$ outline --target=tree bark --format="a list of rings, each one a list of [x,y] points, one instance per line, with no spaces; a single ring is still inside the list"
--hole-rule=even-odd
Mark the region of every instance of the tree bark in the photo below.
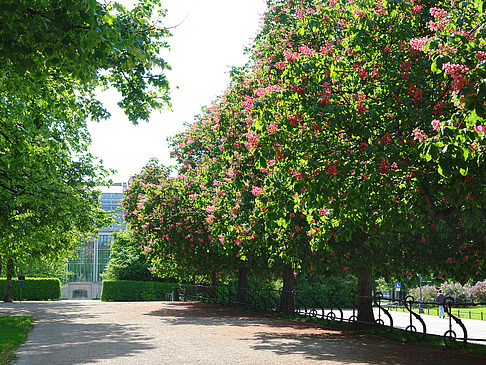
[[[7,263],[6,282],[4,296],[3,301],[6,302],[12,302],[12,277],[14,269],[14,264],[13,259],[8,259]]]
[[[196,275],[193,275],[192,278],[192,295],[193,301],[196,296]]]
[[[212,298],[216,299],[217,295],[217,287],[216,289],[217,284],[217,280],[216,273],[217,272],[213,271],[211,273],[211,286],[210,293],[212,297]]]
[[[285,264],[283,271],[283,285],[280,306],[282,312],[289,313],[293,313],[294,309],[294,292],[293,294],[294,289],[295,279],[292,266],[291,264]]]
[[[247,267],[240,267],[238,273],[239,274],[238,281],[238,285],[237,302],[241,304],[246,303],[247,299],[248,279],[248,273],[249,271]]]
[[[358,271],[358,296],[357,300],[358,312],[358,322],[362,322],[372,324],[375,322],[373,311],[372,284],[372,270],[369,268],[360,268]]]

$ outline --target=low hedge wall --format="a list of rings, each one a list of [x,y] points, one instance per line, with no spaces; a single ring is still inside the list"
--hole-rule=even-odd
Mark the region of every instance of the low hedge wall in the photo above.
[[[58,300],[61,295],[61,281],[57,278],[26,278],[24,281],[24,285],[22,289],[22,300]],[[16,301],[20,300],[20,293],[21,281],[12,278],[12,299]],[[0,278],[0,293],[2,297],[5,290],[6,280],[5,278]]]
[[[167,300],[167,293],[171,293],[178,283],[172,283],[149,281],[114,280],[103,281],[101,296],[101,301],[154,301]]]

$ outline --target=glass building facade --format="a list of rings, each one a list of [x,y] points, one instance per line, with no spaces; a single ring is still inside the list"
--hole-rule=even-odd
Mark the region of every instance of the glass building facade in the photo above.
[[[77,255],[75,259],[69,261],[67,268],[67,283],[74,282],[80,283],[81,282],[102,282],[101,276],[109,260],[111,243],[113,239],[112,233],[125,230],[126,224],[123,219],[124,210],[121,210],[121,202],[123,198],[123,191],[127,188],[127,183],[117,183],[102,191],[101,200],[102,209],[114,215],[116,221],[109,227],[104,227],[99,231],[96,239],[83,243],[81,247],[77,250]]]

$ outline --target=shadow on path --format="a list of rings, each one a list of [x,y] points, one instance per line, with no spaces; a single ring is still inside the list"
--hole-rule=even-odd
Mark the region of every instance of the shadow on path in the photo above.
[[[271,352],[282,357],[282,362],[288,355],[299,355],[310,361],[329,361],[338,363],[401,364],[485,364],[485,358],[479,358],[449,351],[427,349],[410,344],[402,344],[389,341],[370,335],[362,335],[351,332],[327,329],[291,320],[281,319],[267,315],[233,307],[224,307],[207,303],[187,302],[176,303],[172,302],[166,304],[160,309],[146,313],[146,315],[158,317],[164,322],[173,325],[180,325],[244,327],[248,336],[238,339],[247,343],[253,351]],[[237,330],[228,330],[229,335]]]
[[[151,339],[140,334],[139,327],[108,323],[86,324],[66,323],[56,322],[55,331],[48,331],[49,324],[39,324],[30,335],[27,343],[16,352],[19,359],[15,364],[83,364],[99,360],[116,358],[126,356],[134,356],[138,353],[154,348],[146,342]]]
[[[73,302],[61,301],[57,302],[42,302],[4,303],[0,304],[0,315],[8,315],[31,316],[35,319],[34,326],[26,342],[15,352],[18,359],[13,364],[37,364],[41,365],[66,364],[83,364],[122,357],[136,356],[137,354],[155,348],[150,343],[151,337],[143,335],[143,328],[137,325],[112,322],[106,322],[103,318],[105,314],[109,314],[109,307],[104,308],[104,303],[83,301]]]

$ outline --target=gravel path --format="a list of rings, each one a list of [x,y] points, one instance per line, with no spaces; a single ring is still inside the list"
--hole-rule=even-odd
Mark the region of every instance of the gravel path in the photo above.
[[[201,303],[153,302],[109,303],[96,301],[62,301],[48,302],[0,303],[0,314],[31,315],[36,319],[35,326],[26,343],[18,349],[16,364],[42,365],[69,364],[310,364],[318,363],[329,364],[485,364],[486,360],[439,350],[433,351],[413,346],[392,343],[373,337],[342,333],[304,325],[297,322],[256,315],[246,311]]]

